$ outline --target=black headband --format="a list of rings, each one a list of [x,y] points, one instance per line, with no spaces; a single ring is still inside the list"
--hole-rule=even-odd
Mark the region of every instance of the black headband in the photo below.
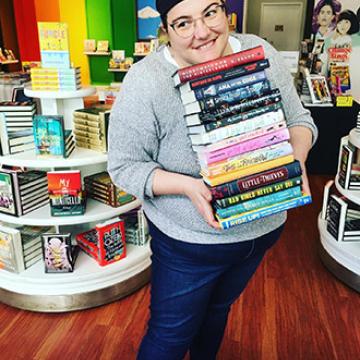
[[[163,19],[170,10],[172,8],[183,0],[156,0],[156,6],[157,10],[160,14],[161,18]]]

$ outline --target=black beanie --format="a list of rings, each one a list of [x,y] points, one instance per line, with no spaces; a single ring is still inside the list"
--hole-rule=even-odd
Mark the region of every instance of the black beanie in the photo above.
[[[172,8],[183,0],[156,0],[156,6],[157,10],[160,14],[161,18],[164,19],[171,8]]]

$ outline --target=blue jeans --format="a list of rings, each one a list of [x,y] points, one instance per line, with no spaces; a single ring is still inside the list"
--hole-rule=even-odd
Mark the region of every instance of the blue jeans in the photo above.
[[[191,360],[211,360],[215,359],[222,340],[231,305],[237,299],[244,289],[260,263],[265,253],[277,240],[283,230],[283,226],[257,239],[230,244],[218,244],[208,245],[188,243],[170,238],[149,221],[149,228],[152,239],[151,243],[152,255],[152,267],[150,317],[147,332],[142,341],[138,355],[137,360],[182,360],[189,349]]]

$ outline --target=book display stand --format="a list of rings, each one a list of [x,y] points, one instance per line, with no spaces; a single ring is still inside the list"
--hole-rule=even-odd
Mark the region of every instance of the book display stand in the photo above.
[[[318,219],[318,226],[320,234],[320,256],[323,263],[331,273],[346,284],[360,293],[360,241],[338,241],[327,229],[327,220],[325,220],[323,214],[320,212]],[[339,169],[335,179],[335,184],[336,188],[340,194],[354,203],[360,206],[360,191],[345,189],[339,184]],[[359,132],[354,129],[350,131],[349,136],[343,137],[341,140],[341,146],[349,141],[358,149],[360,149],[360,143]],[[340,150],[339,164],[341,160],[341,152]],[[339,229],[341,232],[343,229]]]
[[[62,312],[88,308],[108,303],[121,298],[135,291],[147,283],[150,277],[150,247],[148,243],[142,246],[126,245],[127,255],[124,259],[102,267],[85,253],[80,251],[75,264],[74,272],[64,273],[45,273],[43,260],[38,262],[21,273],[13,273],[0,269],[0,298],[2,302],[15,307],[28,310],[43,312]],[[0,213],[0,221],[15,224],[39,226],[46,225],[54,225],[57,231],[71,232],[74,238],[76,234],[81,232],[80,226],[87,223],[90,228],[105,220],[115,217],[138,207],[141,203],[137,200],[116,208],[88,198],[84,215],[56,217],[50,215],[49,205],[40,208],[20,217],[13,216]],[[83,176],[106,170],[107,155],[96,151],[80,148],[76,148],[69,158],[64,159],[36,157],[34,150],[12,155],[0,156],[0,164],[52,171],[60,169],[80,169]],[[26,89],[27,96],[41,97],[44,108],[55,113],[59,111],[68,116],[67,128],[72,128],[72,110],[84,107],[81,97],[94,93],[93,88],[66,93],[37,92]]]
[[[70,91],[36,91],[26,87],[24,92],[26,96],[33,98],[39,98],[41,104],[42,114],[47,115],[64,115],[64,120],[65,128],[72,128],[72,114],[74,110],[84,108],[83,96],[84,97],[92,95],[96,92],[96,89],[92,87],[85,87],[78,90]]]

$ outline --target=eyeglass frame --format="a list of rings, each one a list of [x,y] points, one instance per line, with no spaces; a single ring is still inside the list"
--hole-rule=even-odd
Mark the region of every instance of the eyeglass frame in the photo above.
[[[194,32],[190,35],[185,37],[178,34],[175,28],[176,23],[168,24],[173,30],[177,36],[178,36],[184,39],[190,38],[194,34],[196,21],[201,19],[203,23],[204,24],[210,29],[216,27],[217,25],[212,27],[207,25],[204,19],[205,14],[202,15],[202,16],[195,18],[191,18],[192,20]],[[216,8],[221,8],[223,12],[226,12],[226,5],[223,3],[213,6]],[[207,8],[208,11],[210,9],[212,5]],[[204,12],[206,10],[205,8]],[[184,18],[186,18],[185,15]]]

